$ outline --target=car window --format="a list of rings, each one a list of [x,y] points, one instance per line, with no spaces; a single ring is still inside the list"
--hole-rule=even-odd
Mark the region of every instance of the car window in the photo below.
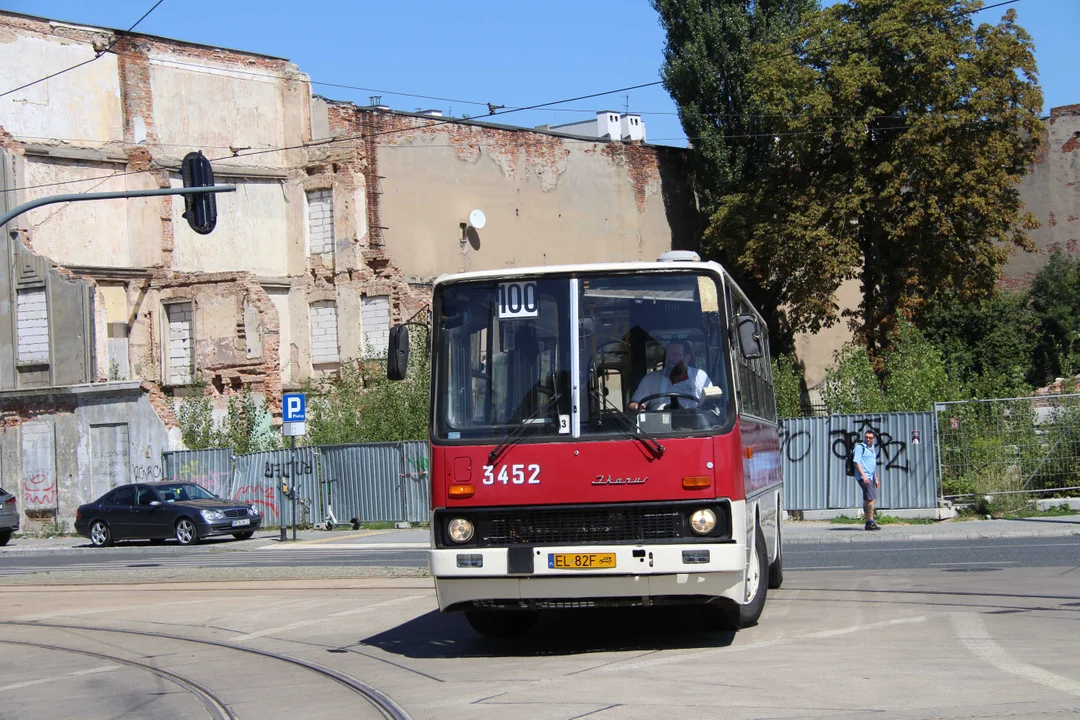
[[[137,500],[136,504],[142,506],[149,506],[153,502],[157,501],[160,502],[158,497],[155,491],[148,487],[138,487],[136,491],[137,493]]]
[[[126,487],[123,487],[116,490],[112,500],[112,504],[123,505],[131,505],[135,503],[135,488],[130,486]]]

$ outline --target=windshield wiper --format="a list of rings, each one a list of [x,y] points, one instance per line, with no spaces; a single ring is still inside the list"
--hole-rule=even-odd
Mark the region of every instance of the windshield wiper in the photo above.
[[[543,406],[539,408],[522,420],[520,425],[516,428],[501,442],[489,453],[489,464],[494,464],[503,451],[522,440],[533,421],[547,414],[553,406],[555,406],[561,398],[560,393],[554,392],[552,398]]]
[[[590,394],[605,407],[615,411],[614,415],[623,425],[622,434],[640,442],[658,459],[663,456],[666,447],[630,419],[596,389],[589,389]]]

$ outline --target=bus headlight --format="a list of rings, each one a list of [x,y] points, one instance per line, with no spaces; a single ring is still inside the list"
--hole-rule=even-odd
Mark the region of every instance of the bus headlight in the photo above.
[[[693,532],[699,535],[707,535],[715,529],[717,521],[716,515],[713,510],[706,508],[695,511],[690,517],[690,525]]]
[[[468,519],[459,517],[451,520],[448,526],[448,533],[451,539],[457,543],[465,543],[471,540],[474,534],[474,527],[472,522]]]

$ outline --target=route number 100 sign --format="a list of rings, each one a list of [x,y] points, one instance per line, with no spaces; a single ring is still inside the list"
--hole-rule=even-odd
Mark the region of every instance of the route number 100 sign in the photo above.
[[[500,283],[497,288],[496,301],[499,319],[538,318],[538,302],[536,284],[535,280],[518,282]]]

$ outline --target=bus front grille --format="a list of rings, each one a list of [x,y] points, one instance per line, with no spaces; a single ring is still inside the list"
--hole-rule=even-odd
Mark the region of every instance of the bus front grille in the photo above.
[[[483,518],[478,527],[481,543],[494,546],[519,544],[568,545],[607,542],[651,541],[676,539],[682,536],[682,513],[673,510],[663,511],[635,508],[637,509],[548,510],[510,511],[504,514]]]

